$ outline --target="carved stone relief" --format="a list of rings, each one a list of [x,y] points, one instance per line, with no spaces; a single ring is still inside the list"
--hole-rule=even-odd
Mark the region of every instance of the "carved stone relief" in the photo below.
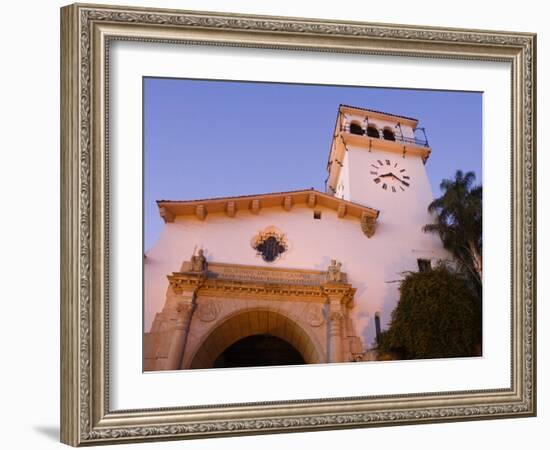
[[[197,313],[200,320],[204,322],[211,322],[217,319],[219,315],[220,311],[220,307],[219,303],[210,299],[208,299],[199,303],[198,306]]]
[[[314,327],[318,327],[322,325],[325,321],[322,305],[313,304],[308,306],[306,314],[306,319],[310,326]]]
[[[370,238],[374,235],[376,226],[376,218],[370,216],[364,215],[363,215],[360,222],[361,224],[361,228],[364,234],[369,238]]]

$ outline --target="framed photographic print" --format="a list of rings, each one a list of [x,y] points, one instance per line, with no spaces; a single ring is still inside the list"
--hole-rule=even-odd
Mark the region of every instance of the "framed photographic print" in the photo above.
[[[81,445],[529,416],[536,414],[535,351],[535,34],[454,29],[77,4],[61,8],[62,104],[62,397],[61,440],[69,445]]]

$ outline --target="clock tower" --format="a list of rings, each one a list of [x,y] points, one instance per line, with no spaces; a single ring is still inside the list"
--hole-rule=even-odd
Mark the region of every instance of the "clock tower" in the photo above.
[[[381,219],[387,223],[395,222],[401,224],[418,222],[419,228],[431,220],[427,212],[427,207],[433,198],[425,166],[431,151],[424,130],[417,127],[419,120],[397,115],[340,104],[327,169],[326,193],[359,204],[376,208],[381,211]]]

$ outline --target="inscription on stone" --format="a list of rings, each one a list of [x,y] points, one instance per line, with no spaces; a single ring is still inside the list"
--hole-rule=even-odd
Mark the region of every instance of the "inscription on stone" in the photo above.
[[[264,270],[260,268],[251,268],[211,264],[208,269],[207,278],[233,281],[239,281],[265,283],[303,285],[319,285],[325,281],[325,272],[302,272],[287,270]]]

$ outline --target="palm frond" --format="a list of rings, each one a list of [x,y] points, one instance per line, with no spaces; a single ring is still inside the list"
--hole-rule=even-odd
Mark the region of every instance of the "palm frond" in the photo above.
[[[440,184],[442,195],[432,201],[428,207],[428,211],[434,216],[434,223],[426,224],[422,229],[424,233],[438,233],[444,246],[476,281],[481,283],[481,275],[474,261],[480,259],[482,244],[482,187],[473,185],[476,178],[474,172],[457,170],[453,179],[443,179]],[[477,248],[472,250],[471,246],[474,242]]]

